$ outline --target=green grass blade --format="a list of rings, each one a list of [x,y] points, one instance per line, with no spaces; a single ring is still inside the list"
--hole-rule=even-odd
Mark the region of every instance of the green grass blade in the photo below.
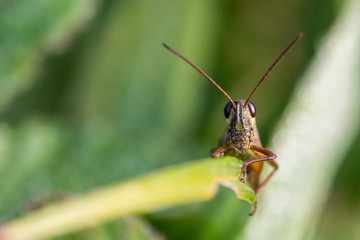
[[[4,225],[0,232],[0,236],[6,239],[39,239],[52,237],[76,231],[103,223],[112,220],[131,215],[150,212],[182,204],[208,200],[212,198],[220,185],[227,187],[235,191],[237,197],[246,201],[253,205],[256,203],[256,195],[248,185],[241,183],[238,179],[241,169],[241,165],[238,159],[231,157],[227,157],[219,160],[209,159],[201,160],[164,169],[146,176],[105,188],[65,202],[53,205],[33,213],[27,216]]]

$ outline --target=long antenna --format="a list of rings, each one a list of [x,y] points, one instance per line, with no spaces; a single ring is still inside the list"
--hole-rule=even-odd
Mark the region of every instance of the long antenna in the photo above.
[[[266,78],[269,75],[272,70],[277,64],[289,51],[303,36],[303,35],[301,32],[289,45],[280,55],[269,68],[267,71],[259,81],[255,87],[253,89],[247,98],[244,104],[244,106],[246,106],[250,99],[253,94],[260,85]]]
[[[217,89],[221,91],[232,104],[234,109],[236,109],[236,106],[234,102],[231,98],[216,82],[201,69],[194,64],[186,58],[174,50],[164,43],[162,43],[163,46],[171,52],[179,57],[185,61],[199,72],[214,85]]]

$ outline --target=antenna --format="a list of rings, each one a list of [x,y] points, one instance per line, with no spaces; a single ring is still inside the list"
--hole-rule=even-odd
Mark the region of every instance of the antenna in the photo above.
[[[244,104],[245,107],[253,94],[260,85],[266,78],[277,64],[289,51],[303,36],[303,35],[301,32],[288,46],[280,55],[269,68],[253,89],[247,98]]]
[[[223,93],[228,100],[232,103],[234,109],[236,109],[236,106],[234,102],[231,98],[216,82],[210,77],[201,69],[194,64],[189,60],[174,50],[164,43],[162,43],[163,46],[171,52],[179,57],[185,61],[194,68],[207,79],[219,90]]]

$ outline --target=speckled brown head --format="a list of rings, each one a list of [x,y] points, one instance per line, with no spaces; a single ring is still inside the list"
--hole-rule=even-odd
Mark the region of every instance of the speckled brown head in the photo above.
[[[256,135],[256,124],[255,120],[256,110],[255,106],[251,101],[247,102],[247,104],[245,100],[234,101],[236,108],[233,107],[231,102],[229,102],[225,105],[224,112],[227,124],[226,125],[226,142],[230,143],[241,152],[245,153],[247,149],[249,149],[255,140]]]

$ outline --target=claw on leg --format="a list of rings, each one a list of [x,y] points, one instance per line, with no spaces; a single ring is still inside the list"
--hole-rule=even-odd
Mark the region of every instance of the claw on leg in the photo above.
[[[222,154],[217,152],[212,152],[211,154],[211,158],[218,158],[222,156]]]
[[[232,149],[232,145],[230,144],[226,145],[220,147],[213,150],[211,154],[211,158],[218,158],[223,156],[225,152],[229,150],[231,147]]]
[[[247,165],[243,165],[241,169],[241,175],[240,180],[243,184],[245,181],[246,173],[246,169]]]
[[[244,183],[245,183],[245,177],[243,175],[240,179],[241,182]]]

